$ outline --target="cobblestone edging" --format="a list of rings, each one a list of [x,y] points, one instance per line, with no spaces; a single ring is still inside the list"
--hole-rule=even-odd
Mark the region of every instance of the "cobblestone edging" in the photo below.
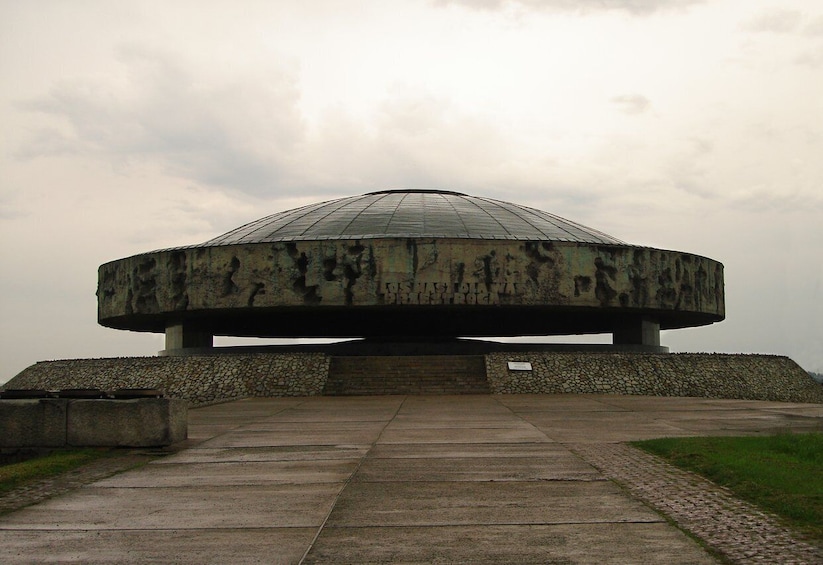
[[[594,393],[763,400],[823,403],[823,386],[817,383],[798,365],[788,357],[765,355],[683,353],[679,354],[617,353],[596,352],[582,353],[551,352],[517,353],[499,352],[486,355],[487,378],[493,393],[532,393],[539,394]],[[508,361],[531,362],[532,371],[510,371],[507,366]]]
[[[735,497],[728,491],[695,474],[686,472],[636,448],[623,444],[593,444],[565,445],[570,449],[599,470],[607,477],[620,483],[633,495],[672,519],[682,528],[703,540],[708,546],[722,554],[734,563],[818,564],[823,562],[823,549],[799,540],[774,517]]]
[[[165,391],[167,396],[184,399],[194,406],[251,396],[270,397],[297,396],[309,396],[321,394],[327,378],[330,358],[322,353],[286,353],[278,354],[252,353],[246,354],[205,355],[178,357],[147,357],[65,360],[40,362],[27,368],[6,384],[4,388],[22,388],[56,390],[71,388],[98,388],[104,390],[115,390],[119,388],[156,388]]]

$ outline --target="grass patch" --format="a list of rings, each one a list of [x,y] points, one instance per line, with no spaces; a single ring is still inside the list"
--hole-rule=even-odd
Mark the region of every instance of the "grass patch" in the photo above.
[[[50,454],[21,462],[0,466],[0,495],[31,482],[51,477],[69,471],[87,463],[106,456],[112,451],[108,449],[81,448],[75,449],[56,450]]]
[[[779,516],[789,524],[817,542],[823,542],[823,433],[806,433],[802,434],[784,434],[762,437],[716,437],[670,438],[633,442],[635,446],[666,459],[677,467],[700,474],[714,482],[730,489],[735,495]]]

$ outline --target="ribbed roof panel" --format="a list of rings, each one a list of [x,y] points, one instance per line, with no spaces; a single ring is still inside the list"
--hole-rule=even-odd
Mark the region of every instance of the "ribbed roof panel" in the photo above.
[[[539,210],[501,201],[446,191],[415,189],[383,191],[318,203],[264,217],[206,242],[204,246],[310,240],[395,238],[430,238],[540,240],[577,242],[603,244],[625,244],[620,240],[598,231]]]

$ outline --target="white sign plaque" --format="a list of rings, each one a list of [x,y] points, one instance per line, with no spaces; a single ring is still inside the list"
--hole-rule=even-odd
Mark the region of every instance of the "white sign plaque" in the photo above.
[[[509,361],[507,364],[509,370],[514,371],[532,371],[532,366],[530,362],[520,362]]]

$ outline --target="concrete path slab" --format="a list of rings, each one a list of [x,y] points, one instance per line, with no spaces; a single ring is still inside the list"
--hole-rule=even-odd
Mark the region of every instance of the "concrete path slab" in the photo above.
[[[437,527],[374,527],[364,528],[326,527],[304,563],[308,564],[325,563],[469,563],[481,565],[518,564],[576,564],[624,565],[633,563],[679,565],[709,565],[717,562],[707,554],[694,551],[685,535],[664,523],[631,523],[600,524],[447,526]]]
[[[823,405],[795,404],[790,404],[786,405],[780,405],[766,408],[766,411],[771,412],[775,412],[785,414],[796,417],[808,417],[823,418]]]
[[[646,522],[663,522],[662,518],[642,504],[625,496],[617,486],[607,481],[509,482],[439,482],[418,481],[401,483],[371,482],[354,482],[347,486],[335,505],[327,523],[332,526],[417,526],[592,523]]]
[[[378,438],[379,430],[368,429],[330,431],[324,430],[276,430],[268,429],[254,430],[238,429],[204,442],[202,447],[255,447],[301,445],[370,445]]]
[[[29,507],[2,517],[0,525],[4,530],[45,530],[182,529],[308,527],[320,525],[344,484],[272,485],[268,482],[251,486],[170,487],[138,488],[104,488],[88,486],[72,494]]]
[[[403,444],[378,443],[368,452],[369,458],[401,458],[405,459],[424,458],[483,458],[506,457],[516,458],[531,457],[537,458],[544,457],[562,457],[570,455],[568,449],[559,443],[481,443],[461,444],[457,443]]]
[[[3,535],[3,563],[26,563],[131,564],[260,564],[287,565],[299,562],[316,534],[316,527],[304,528],[186,529],[140,530],[95,530],[91,532],[82,530],[16,531],[11,535]]]
[[[535,411],[539,412],[564,413],[593,412],[603,411],[612,412],[618,411],[623,412],[630,411],[626,408],[622,408],[618,405],[608,401],[609,397],[602,395],[501,395],[496,399],[504,406],[519,414]]]
[[[386,428],[381,437],[381,443],[412,443],[416,444],[435,443],[529,443],[550,441],[545,434],[533,427],[499,428],[459,428],[442,426],[435,428],[394,427]]]
[[[405,459],[368,458],[362,464],[355,477],[356,481],[377,482],[468,481],[571,481],[602,480],[602,476],[593,468],[568,452],[551,457],[472,457],[464,458],[448,457]]]
[[[604,442],[646,439],[658,437],[676,437],[684,435],[693,435],[669,422],[652,420],[647,417],[628,412],[622,414],[596,411],[591,413],[574,414],[566,417],[555,414],[533,413],[526,414],[522,417],[543,433],[549,441],[564,442],[584,442],[589,441]]]
[[[445,429],[449,428],[454,429],[462,428],[479,429],[514,429],[529,430],[533,427],[526,422],[518,421],[512,421],[510,415],[507,419],[499,418],[491,418],[484,420],[449,419],[427,418],[404,418],[399,416],[392,421],[390,430],[411,429],[419,430],[432,429]]]
[[[316,409],[298,409],[286,411],[270,417],[266,421],[270,423],[280,422],[297,423],[322,423],[371,422],[384,422],[393,418],[396,412],[395,408],[372,411],[365,411],[359,408],[333,410],[335,411]]]
[[[335,433],[347,433],[352,432],[356,434],[361,432],[377,434],[385,427],[387,421],[364,422],[360,421],[356,422],[349,421],[341,422],[307,422],[273,421],[267,418],[239,427],[236,431],[249,432],[273,432],[277,434],[312,433],[330,434]]]
[[[161,459],[152,462],[151,465],[173,465],[187,463],[200,463],[289,461],[361,460],[369,450],[369,446],[325,445],[318,445],[305,446],[272,446],[241,448],[209,448],[199,447],[188,449]]]
[[[140,488],[215,486],[241,486],[275,484],[338,483],[345,482],[358,466],[359,461],[355,459],[333,460],[318,460],[243,462],[184,463],[161,465],[150,465],[140,473],[121,474],[93,483],[95,487]]]
[[[706,551],[635,496],[610,480],[616,470],[607,468],[606,446],[631,450],[618,442],[648,437],[718,434],[760,434],[778,431],[823,429],[823,405],[599,395],[544,395],[500,396],[453,396],[250,399],[190,410],[190,438],[172,454],[134,470],[91,483],[69,493],[0,517],[0,545],[3,563],[61,562],[106,563],[378,563],[715,563]],[[725,533],[717,544],[736,544],[729,554],[745,554],[733,533]],[[621,468],[637,483],[644,474],[625,462]],[[657,470],[655,486],[666,475]],[[736,523],[722,525],[734,533]]]

